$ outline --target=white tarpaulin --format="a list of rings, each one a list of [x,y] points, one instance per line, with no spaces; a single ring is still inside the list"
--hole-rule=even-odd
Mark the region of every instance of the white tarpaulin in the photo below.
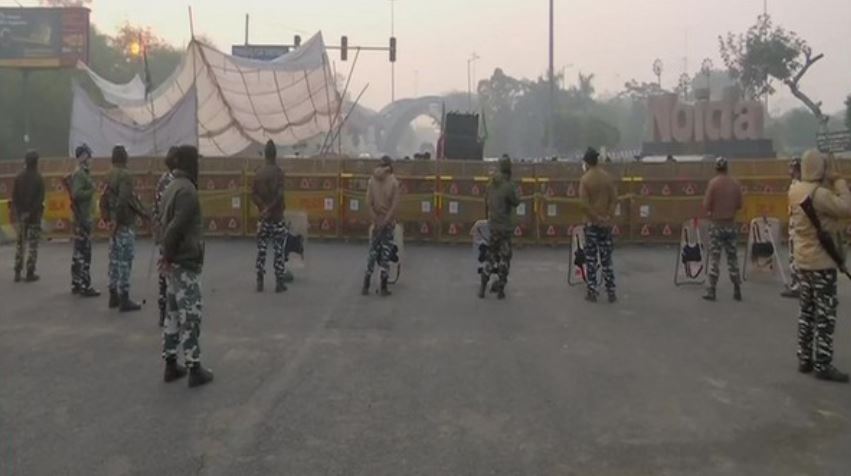
[[[153,122],[146,125],[139,125],[127,118],[122,117],[119,110],[101,108],[92,102],[88,95],[78,84],[74,83],[69,148],[69,154],[73,155],[75,148],[84,143],[90,147],[96,157],[109,157],[115,145],[120,144],[125,146],[130,156],[154,156],[163,155],[171,146],[188,144],[197,145],[195,124],[196,110],[195,93],[188,94],[167,113]]]
[[[338,96],[321,34],[317,34],[296,50],[270,62],[250,60],[227,55],[197,41],[191,43],[181,63],[171,77],[145,99],[139,99],[136,91],[120,94],[121,85],[114,85],[100,77],[93,81],[121,114],[139,126],[146,126],[166,116],[192,92],[196,95],[196,122],[199,148],[202,154],[212,156],[228,156],[240,153],[253,144],[261,144],[270,139],[280,145],[291,145],[330,131],[338,106]],[[83,124],[75,124],[80,130],[89,127]]]
[[[135,101],[143,101],[145,98],[145,84],[139,76],[135,75],[131,81],[125,84],[118,84],[112,83],[100,77],[84,63],[78,62],[77,68],[85,71],[102,93],[105,100],[113,105],[129,99]]]

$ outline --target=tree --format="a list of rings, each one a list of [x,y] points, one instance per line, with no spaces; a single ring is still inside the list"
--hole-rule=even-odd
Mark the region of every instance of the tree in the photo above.
[[[739,81],[746,93],[752,97],[761,97],[772,94],[776,91],[771,80],[776,80],[787,86],[792,94],[804,104],[824,127],[829,119],[821,110],[822,103],[813,100],[800,89],[800,81],[814,64],[824,58],[824,54],[814,54],[810,46],[795,33],[774,25],[769,15],[761,15],[753,26],[744,34],[735,35],[729,32],[725,38],[719,35],[720,53],[732,77]]]

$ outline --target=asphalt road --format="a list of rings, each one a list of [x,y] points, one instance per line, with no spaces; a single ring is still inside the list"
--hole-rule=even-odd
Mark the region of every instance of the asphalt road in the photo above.
[[[796,302],[778,298],[779,285],[767,277],[746,285],[744,303],[733,303],[729,286],[722,280],[719,303],[702,303],[699,287],[675,288],[672,284],[673,249],[630,247],[615,252],[621,298],[617,305],[584,303],[581,289],[566,287],[566,251],[534,247],[516,251],[508,300],[478,300],[471,250],[465,246],[416,246],[408,248],[402,277],[391,298],[358,295],[366,251],[363,244],[309,243],[307,264],[285,295],[253,292],[253,244],[248,241],[212,241],[204,274],[203,361],[215,371],[215,383],[198,389],[163,383],[153,278],[145,285],[150,244],[139,245],[132,294],[147,294],[149,304],[141,314],[121,315],[106,309],[106,299],[82,300],[69,295],[70,244],[43,245],[39,284],[12,284],[12,247],[0,247],[3,277],[0,281],[0,475],[526,475],[790,475],[851,473],[851,386],[823,383],[795,372]],[[851,323],[848,318],[850,287],[843,281],[841,313],[836,340],[838,367],[851,371]],[[105,245],[95,246],[95,284],[105,289]]]

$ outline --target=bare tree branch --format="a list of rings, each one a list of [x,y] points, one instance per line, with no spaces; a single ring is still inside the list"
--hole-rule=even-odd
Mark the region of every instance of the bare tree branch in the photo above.
[[[825,127],[830,117],[823,114],[821,107],[822,103],[814,101],[801,91],[799,85],[800,81],[812,65],[824,58],[824,53],[813,57],[810,49],[805,49],[805,63],[798,73],[792,79],[788,79],[784,82],[789,88],[792,94],[809,108],[823,127]]]

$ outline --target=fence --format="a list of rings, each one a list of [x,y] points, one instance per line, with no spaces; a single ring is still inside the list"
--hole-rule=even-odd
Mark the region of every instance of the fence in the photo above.
[[[497,163],[456,161],[397,161],[394,166],[402,194],[398,216],[409,242],[468,242],[471,226],[484,215],[484,195],[491,176],[496,171]],[[616,179],[620,198],[616,213],[614,234],[622,241],[649,243],[677,243],[681,223],[703,214],[701,201],[709,179],[714,175],[713,163],[631,164],[602,165]],[[361,239],[368,237],[369,214],[366,208],[366,186],[377,162],[371,160],[315,159],[287,159],[279,161],[285,172],[285,196],[287,209],[304,211],[307,215],[310,236],[322,238]],[[513,170],[521,201],[517,210],[515,236],[519,242],[534,244],[569,244],[573,228],[584,221],[579,200],[579,181],[582,171],[578,163],[515,163]],[[251,188],[255,171],[264,164],[261,159],[203,158],[199,182],[206,233],[211,236],[253,236],[256,231],[257,211],[251,200]],[[739,180],[745,193],[745,205],[738,219],[744,228],[755,217],[768,216],[787,221],[787,161],[778,160],[732,161],[730,173]],[[40,165],[47,189],[44,222],[46,237],[70,237],[72,220],[68,196],[61,184],[61,178],[73,171],[74,159],[45,159]],[[154,158],[133,158],[130,163],[136,190],[143,202],[150,205],[155,186],[162,171],[162,160]],[[14,178],[22,164],[0,163],[0,229],[7,235],[11,234],[9,204]],[[92,171],[100,193],[110,166],[107,159],[95,159]],[[106,225],[93,209],[101,237],[107,232]],[[140,235],[148,232],[146,225],[140,223]]]

